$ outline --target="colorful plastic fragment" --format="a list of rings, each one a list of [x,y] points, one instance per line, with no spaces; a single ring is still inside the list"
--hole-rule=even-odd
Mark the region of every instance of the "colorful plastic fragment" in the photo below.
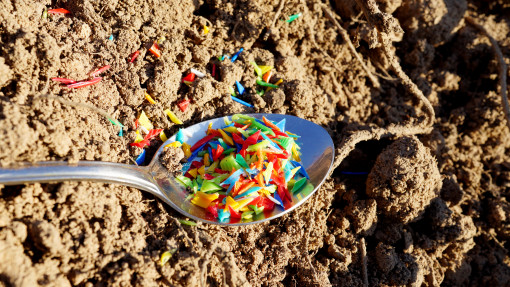
[[[82,81],[69,84],[65,87],[72,88],[80,88],[88,86],[93,85],[101,81],[102,78],[101,77],[97,77],[87,81]]]
[[[190,103],[190,100],[189,99],[186,99],[182,100],[178,103],[179,109],[183,112],[185,112],[188,107]]]
[[[204,35],[207,35],[208,34],[210,29],[208,29],[210,28],[206,25],[203,26],[203,31]]]
[[[163,252],[160,258],[160,259],[159,263],[161,267],[162,266],[166,264],[171,258],[175,252],[178,250],[176,249],[171,249],[171,250]]]
[[[145,97],[149,102],[150,104],[154,104],[156,103],[154,99],[146,92],[145,93]]]
[[[244,49],[245,48],[240,48],[240,50],[233,55],[231,59],[232,62],[236,62],[235,61]]]
[[[138,123],[143,127],[148,130],[154,129],[152,124],[148,118],[144,111],[142,111],[138,119]]]
[[[297,13],[299,14],[296,14],[289,16],[289,19],[285,21],[288,23],[291,23],[292,22],[301,16],[302,16],[302,13]]]
[[[90,72],[90,77],[96,77],[110,68],[110,65],[106,65],[96,70],[91,73]]]
[[[136,159],[135,162],[136,160],[137,165],[139,165],[139,166],[143,164],[145,160],[146,154],[146,150],[144,149]]]
[[[51,80],[59,82],[63,84],[71,84],[76,83],[76,81],[71,79],[61,78],[53,77],[55,78],[51,78]]]
[[[192,69],[191,67],[190,72],[201,78],[205,77],[205,74],[193,68]]]
[[[56,9],[51,9],[46,12],[49,14],[70,14],[71,12],[63,8],[58,8]]]
[[[114,41],[114,37],[113,34],[111,34],[108,39],[108,40],[113,41]]]
[[[254,107],[253,105],[246,102],[236,97],[232,96],[231,95],[232,100],[233,100],[248,107],[252,108]]]
[[[175,179],[190,192],[191,202],[196,205],[205,209],[209,218],[224,222],[235,222],[249,220],[258,216],[265,211],[271,211],[277,206],[284,209],[290,208],[293,204],[293,194],[297,195],[302,191],[304,186],[310,184],[306,172],[300,173],[301,165],[291,160],[293,156],[292,150],[296,145],[296,139],[285,133],[285,121],[273,122],[266,118],[256,119],[247,115],[238,114],[224,120],[225,126],[217,129],[209,127],[205,136],[191,146],[184,142],[182,148],[188,161],[183,166],[184,175]]]
[[[156,41],[155,41],[149,50],[156,58],[159,58],[161,55],[161,51]]]
[[[197,224],[196,222],[187,220],[180,219],[178,220],[181,224],[191,226],[196,226]]]
[[[138,50],[134,52],[131,56],[130,63],[133,63],[139,55],[140,53],[140,51]]]
[[[244,93],[245,89],[238,81],[235,81],[235,82],[239,95],[242,95]]]
[[[184,123],[173,113],[173,112],[168,109],[167,109],[163,111],[165,112],[165,113],[170,119],[173,123],[181,125],[182,124]]]

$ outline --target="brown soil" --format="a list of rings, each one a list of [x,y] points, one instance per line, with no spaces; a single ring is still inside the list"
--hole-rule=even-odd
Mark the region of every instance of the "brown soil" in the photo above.
[[[310,201],[287,216],[254,226],[225,228],[198,223],[196,227],[180,226],[180,215],[152,196],[133,188],[99,183],[75,182],[0,187],[0,286],[160,286],[222,286],[311,286],[412,285],[510,286],[510,195],[510,138],[499,92],[498,63],[488,38],[464,19],[468,15],[485,28],[499,45],[508,64],[510,53],[510,7],[506,1],[454,0],[376,0],[381,10],[397,18],[404,33],[396,29],[389,35],[403,69],[431,102],[436,114],[432,132],[403,138],[392,137],[360,143],[337,168]],[[377,89],[331,19],[325,16],[320,0],[286,1],[268,39],[263,38],[281,2],[235,0],[228,2],[212,0],[180,1],[58,1],[0,0],[0,167],[23,161],[68,160],[97,160],[131,164],[141,150],[128,145],[134,138],[134,121],[142,110],[169,135],[178,129],[161,111],[169,107],[188,125],[209,118],[244,112],[288,113],[308,119],[328,128],[339,150],[341,141],[356,131],[388,126],[421,117],[424,105],[410,95],[392,71],[376,29],[366,19],[356,1],[332,1],[327,4],[349,36],[371,73],[377,77],[381,87]],[[275,78],[284,79],[282,87],[259,98],[254,91],[252,61],[276,66]],[[98,85],[71,91],[49,80],[53,77],[85,79],[92,70],[107,64],[112,65]],[[127,126],[123,138],[105,117],[90,110],[46,98],[33,100],[46,94],[94,106],[109,113]],[[253,110],[231,101],[227,91],[238,79],[248,90],[241,98],[254,104]],[[234,53],[242,46],[245,50],[236,62],[224,61],[219,64],[220,78],[215,79],[208,73],[217,56]],[[191,67],[209,74],[189,88],[179,82]],[[71,15],[40,18],[45,7],[70,9]],[[153,42],[164,35],[167,40],[161,44],[162,56],[156,60],[148,51]],[[169,262],[162,266],[158,263],[162,252],[177,249]],[[182,113],[175,104],[186,97],[192,100],[189,109]],[[300,12],[304,15],[290,24],[279,20]],[[151,106],[144,98],[145,88],[158,103]],[[129,63],[131,53],[140,49],[140,55],[134,63]],[[369,176],[348,174],[344,171],[370,172]],[[208,35],[201,33],[204,23],[212,28]]]

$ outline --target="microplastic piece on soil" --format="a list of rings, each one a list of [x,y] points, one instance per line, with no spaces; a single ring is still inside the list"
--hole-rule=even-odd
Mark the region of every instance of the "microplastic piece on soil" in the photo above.
[[[233,55],[231,59],[232,62],[235,62],[238,57],[244,49],[245,48],[240,48],[240,50]]]
[[[111,34],[108,39],[111,41],[114,41],[114,37],[113,34]]]
[[[257,77],[256,83],[259,85],[266,87],[274,88],[278,88],[280,86],[272,84],[271,84],[263,81],[262,79],[258,78]]]
[[[194,81],[196,76],[193,72],[191,72],[187,74],[182,80],[183,84],[185,82],[190,82],[190,83]]]
[[[160,258],[160,263],[159,261],[160,266],[162,266],[166,264],[171,258],[173,255],[177,250],[178,249],[174,249],[167,251],[163,252]]]
[[[236,97],[232,96],[230,97],[235,101],[248,107],[252,108],[254,107],[253,105],[246,102]]]
[[[183,123],[173,112],[168,109],[164,110],[165,114],[169,117],[172,122],[179,125],[183,124]]]
[[[229,87],[229,91],[231,96],[233,97],[237,97],[237,95],[235,91],[232,87]]]
[[[179,222],[184,225],[192,226],[196,226],[197,224],[196,222],[180,219],[179,219]]]
[[[156,41],[155,41],[149,50],[156,58],[159,58],[161,55],[161,51]]]
[[[88,86],[93,85],[101,81],[102,78],[100,77],[96,77],[91,80],[87,81],[82,81],[70,84],[69,84],[65,87],[72,88],[80,88]]]
[[[152,124],[148,118],[144,111],[142,111],[138,119],[138,122],[140,125],[148,130],[154,129]]]
[[[192,69],[191,67],[190,72],[201,78],[205,77],[205,74],[193,68]]]
[[[146,92],[145,93],[145,97],[150,104],[156,104],[155,100]]]
[[[146,155],[146,151],[144,148],[138,157],[137,157],[135,161],[139,166],[143,164],[145,160]]]
[[[70,14],[71,12],[63,8],[58,8],[56,9],[51,9],[46,12],[49,14]]]
[[[139,55],[140,54],[140,50],[139,52],[138,50],[134,52],[131,57],[130,62],[131,63],[133,63]]]
[[[239,95],[243,95],[243,94],[245,90],[245,89],[242,85],[242,84],[237,81],[235,81],[235,82]]]
[[[204,35],[207,35],[208,34],[210,29],[208,29],[210,28],[206,25],[203,26],[203,31]]]
[[[110,68],[110,65],[106,65],[96,70],[91,73],[90,72],[90,77],[96,77],[98,76]]]
[[[51,78],[52,81],[56,81],[66,85],[68,84],[72,84],[78,82],[76,81],[71,79],[61,78],[53,77],[55,78]]]
[[[290,18],[287,20],[285,21],[289,23],[290,23],[294,21],[301,16],[302,16],[302,13],[297,13],[299,14],[295,14],[288,17]]]

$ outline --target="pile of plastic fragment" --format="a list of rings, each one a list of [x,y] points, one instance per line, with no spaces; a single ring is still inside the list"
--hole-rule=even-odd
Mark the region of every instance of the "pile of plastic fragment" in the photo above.
[[[188,198],[194,204],[207,210],[209,218],[223,222],[249,221],[264,212],[271,212],[277,205],[286,210],[292,206],[292,193],[298,193],[309,181],[308,175],[300,163],[300,149],[296,141],[300,137],[285,130],[285,119],[278,123],[274,123],[265,118],[261,120],[242,114],[232,115],[231,121],[225,116],[225,126],[219,129],[213,129],[209,126],[206,136],[191,146],[182,140],[181,131],[177,134],[175,142],[170,145],[176,148],[182,148],[187,159],[187,163],[183,164],[183,175],[177,176],[176,180],[190,191]]]

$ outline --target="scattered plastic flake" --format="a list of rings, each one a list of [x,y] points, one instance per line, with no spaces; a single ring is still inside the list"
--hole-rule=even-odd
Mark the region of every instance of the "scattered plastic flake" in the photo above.
[[[140,50],[139,52],[138,50],[134,52],[131,56],[130,63],[133,63],[139,55],[140,54]]]
[[[237,97],[237,94],[236,94],[234,89],[231,87],[229,87],[229,91],[231,96],[233,97]]]
[[[195,222],[187,220],[179,219],[179,222],[184,225],[192,226],[196,226],[198,224]]]
[[[111,41],[114,41],[114,37],[113,34],[111,34],[108,39]]]
[[[161,51],[156,41],[155,41],[149,50],[156,58],[159,58],[161,55]]]
[[[195,76],[197,76],[192,72],[188,73],[182,80],[182,82],[190,82],[190,83],[194,81],[195,80]]]
[[[201,78],[205,77],[205,74],[193,68],[192,69],[191,67],[190,72]]]
[[[71,79],[61,78],[53,77],[55,78],[51,78],[52,81],[56,81],[66,85],[68,84],[72,84],[78,82],[76,81]]]
[[[98,76],[110,68],[110,65],[106,65],[90,73],[90,77],[96,77]]]
[[[283,83],[283,79],[280,79],[274,84],[278,86],[282,83]],[[273,87],[267,87],[266,92],[267,92],[273,89]]]
[[[261,70],[261,74],[258,76],[263,77],[261,76],[268,72],[272,69],[273,69],[273,66],[261,66],[263,65],[259,66],[260,70]]]
[[[56,9],[51,9],[46,12],[49,14],[70,14],[71,12],[63,8],[58,8]]]
[[[163,132],[165,131],[161,131],[160,136],[160,140],[161,138],[162,142],[166,142],[168,139],[165,133]]]
[[[182,100],[178,103],[179,109],[183,112],[185,112],[187,109],[190,103],[190,100],[189,99],[186,99]]]
[[[88,86],[93,85],[101,81],[102,78],[101,77],[98,77],[94,78],[92,80],[75,82],[76,83],[69,84],[65,87],[69,88],[80,88]]]
[[[145,160],[146,155],[146,151],[144,148],[138,157],[137,157],[135,161],[136,161],[137,165],[139,165],[139,166],[143,164]]]
[[[235,82],[239,95],[243,95],[243,94],[245,90],[245,89],[242,85],[242,84],[237,81],[235,81]]]
[[[208,29],[210,28],[206,25],[203,26],[203,31],[204,35],[207,35],[208,34],[210,29]]]
[[[254,107],[253,105],[246,102],[236,97],[232,96],[231,95],[232,100],[233,100],[248,107],[252,108]]]
[[[302,13],[297,13],[299,14],[295,14],[288,17],[290,18],[287,20],[285,21],[289,23],[290,23],[294,21],[301,16],[302,16]]]
[[[146,92],[145,93],[145,97],[149,102],[151,104],[156,104],[155,100]]]
[[[232,62],[236,62],[235,61],[244,49],[245,48],[240,48],[240,50],[233,55],[231,59]]]
[[[164,113],[169,117],[172,122],[179,125],[183,124],[183,123],[173,112],[168,109],[164,110]]]
[[[144,111],[143,110],[138,119],[138,123],[147,130],[149,130],[153,129],[153,125],[152,124],[148,118]]]
[[[162,266],[166,264],[171,258],[173,255],[177,250],[178,249],[171,249],[171,250],[163,252],[160,258],[160,259],[159,263],[161,267]]]

